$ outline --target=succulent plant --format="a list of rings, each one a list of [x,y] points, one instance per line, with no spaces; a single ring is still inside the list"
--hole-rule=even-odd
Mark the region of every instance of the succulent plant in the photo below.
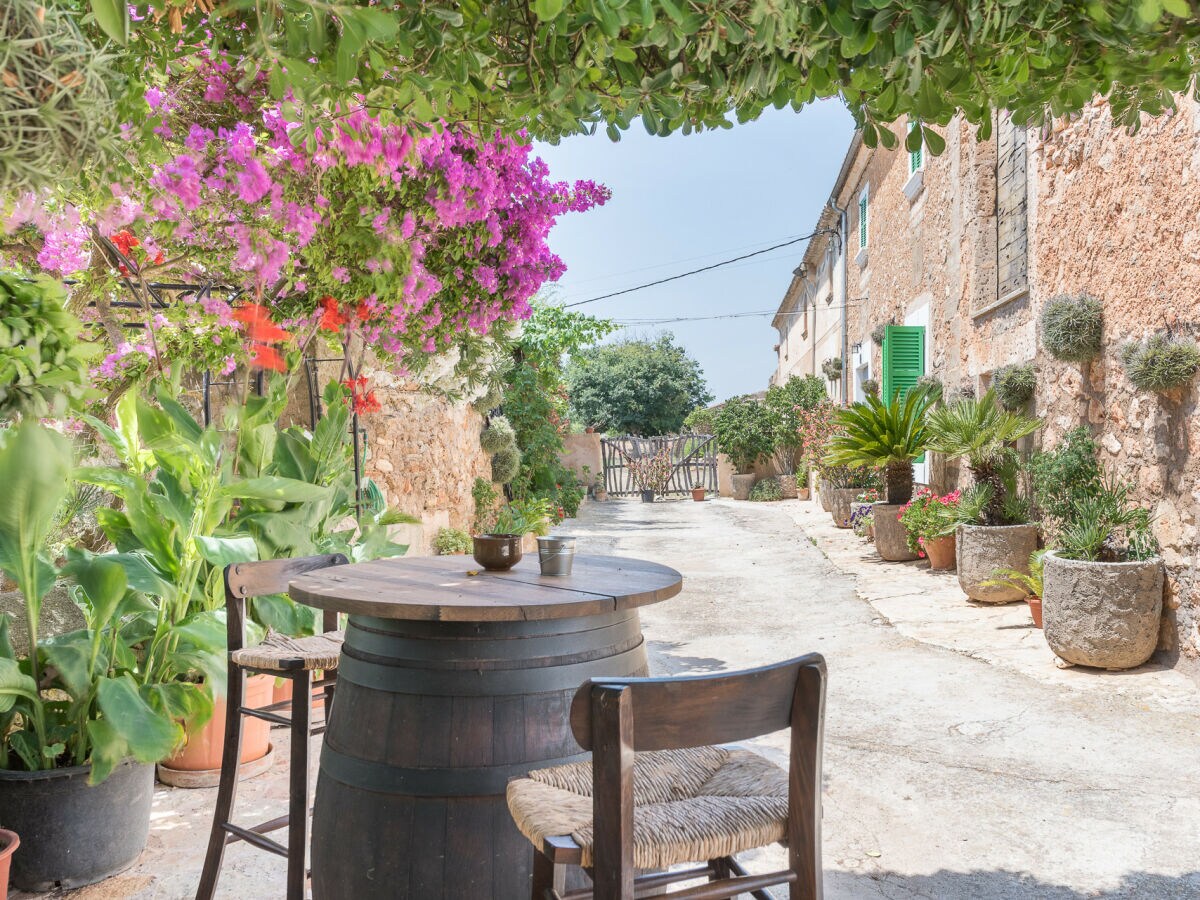
[[[889,325],[894,324],[891,322],[884,322],[875,326],[870,335],[873,342],[879,346],[883,345],[886,335],[886,330]]]
[[[515,478],[520,468],[521,456],[520,452],[514,445],[505,448],[493,455],[491,463],[492,467],[492,480],[497,483],[507,484]]]
[[[1095,358],[1101,353],[1103,338],[1103,307],[1100,300],[1087,294],[1057,296],[1048,302],[1041,316],[1042,341],[1048,352],[1058,360],[1082,362]]]
[[[1126,344],[1121,350],[1121,360],[1132,383],[1141,390],[1162,392],[1189,383],[1200,369],[1200,350],[1194,342],[1175,339],[1165,335],[1154,335],[1144,340]]]
[[[1024,364],[1014,364],[1001,367],[993,374],[992,387],[1001,406],[1010,411],[1016,411],[1024,408],[1033,397],[1036,384],[1036,374],[1032,365]]]
[[[832,381],[836,381],[840,379],[842,375],[842,359],[839,357],[834,357],[825,360],[821,365],[822,372],[826,379]]]
[[[482,432],[480,436],[480,445],[485,452],[492,454],[497,453],[508,447],[515,446],[516,439],[514,429],[506,417],[502,416],[495,416],[490,420],[490,424]]]
[[[880,382],[876,379],[872,378],[868,378],[863,380],[861,387],[864,393],[869,396],[878,397],[881,389]]]

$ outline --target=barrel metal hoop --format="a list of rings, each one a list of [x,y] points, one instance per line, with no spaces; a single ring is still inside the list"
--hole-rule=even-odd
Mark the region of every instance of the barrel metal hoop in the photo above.
[[[635,608],[589,616],[505,621],[458,621],[395,619],[356,615],[350,615],[349,629],[392,636],[438,640],[456,640],[466,642],[503,639],[517,640],[533,636],[583,634],[631,619],[639,620],[639,610]]]
[[[416,797],[456,797],[461,796],[504,795],[509,779],[526,776],[533,769],[589,759],[590,754],[584,753],[542,761],[530,761],[506,765],[470,768],[405,768],[349,756],[325,746],[322,750],[320,766],[322,773],[349,787],[379,793],[388,793]]]
[[[497,696],[554,692],[575,689],[589,677],[634,671],[645,666],[645,641],[640,636],[637,645],[624,652],[574,664],[524,669],[473,669],[431,671],[427,666],[412,667],[361,660],[352,655],[353,649],[345,646],[339,668],[339,682],[387,692],[435,696]]]

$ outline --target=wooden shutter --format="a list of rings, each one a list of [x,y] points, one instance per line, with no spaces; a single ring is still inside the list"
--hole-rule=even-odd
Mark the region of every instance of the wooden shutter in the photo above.
[[[883,346],[882,387],[881,399],[888,403],[898,391],[902,400],[925,373],[925,328],[921,326],[899,326],[891,325],[886,328]]]
[[[859,249],[867,247],[868,231],[868,196],[865,191],[860,195],[859,202]]]

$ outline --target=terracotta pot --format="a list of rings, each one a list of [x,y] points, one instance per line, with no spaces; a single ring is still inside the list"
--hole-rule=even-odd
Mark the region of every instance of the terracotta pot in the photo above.
[[[926,538],[923,546],[930,564],[930,569],[940,571],[953,571],[956,565],[956,539],[955,534],[931,538]]]
[[[1011,603],[1025,600],[1026,592],[1019,587],[984,584],[996,578],[995,572],[1000,569],[1011,569],[1028,574],[1030,557],[1037,548],[1038,527],[1033,525],[993,526],[959,525],[957,530],[956,561],[960,586],[969,599],[984,603]]]
[[[706,489],[702,487],[693,487],[691,490],[693,500],[697,502],[703,502],[706,498]]]
[[[901,505],[876,502],[873,508],[874,529],[876,549],[882,559],[889,561],[911,561],[919,557],[909,549],[907,538],[907,530],[899,519]]]
[[[273,688],[272,704],[292,701],[294,683],[291,679],[275,678]],[[314,699],[311,708],[315,711],[324,709],[324,696]],[[318,678],[320,673],[314,672],[314,681]]]
[[[19,846],[19,836],[14,832],[0,828],[0,900],[7,900],[10,871],[13,853]]]
[[[1035,627],[1043,629],[1042,598],[1031,595],[1026,598]]]
[[[804,501],[809,501],[811,492],[807,486],[803,488],[797,488],[797,499]]]
[[[599,489],[594,492],[594,499],[599,502],[606,502],[608,498],[608,494],[607,490],[603,489]]]
[[[215,700],[213,714],[207,723],[196,730],[188,730],[186,743],[183,749],[162,764],[165,768],[177,771],[192,772],[219,770],[222,760],[227,709],[227,699],[222,697]],[[270,723],[247,716],[243,723],[242,749],[241,760],[244,765],[265,757],[269,749]],[[246,677],[245,706],[256,708],[268,706],[273,702],[275,676],[262,674]]]
[[[732,476],[733,495],[734,499],[744,501],[748,500],[756,479],[756,476],[752,474],[736,474]]]
[[[778,481],[781,491],[781,495],[783,499],[796,499],[798,494],[797,481],[795,474],[783,474],[778,476]]]
[[[1162,559],[1111,563],[1064,559],[1052,551],[1044,556],[1043,628],[1047,642],[1057,656],[1074,664],[1107,669],[1124,669],[1136,667],[1147,661],[1156,649],[1161,625],[1164,578]]]

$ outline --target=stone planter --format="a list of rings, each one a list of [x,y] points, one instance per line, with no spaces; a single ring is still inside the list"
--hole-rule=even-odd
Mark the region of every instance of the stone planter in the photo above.
[[[992,526],[970,525],[959,525],[957,531],[956,561],[960,586],[971,600],[984,603],[1011,603],[1025,600],[1025,593],[1021,588],[1002,585],[984,585],[985,581],[995,578],[996,569],[1009,569],[1029,573],[1029,557],[1037,548],[1038,527],[1033,525]]]
[[[798,495],[797,490],[797,480],[795,474],[784,474],[778,476],[778,482],[780,486],[782,499],[796,499]]]
[[[851,503],[851,521],[854,523],[861,514],[860,511],[863,508],[869,508],[874,505],[870,503],[856,501]],[[855,533],[865,537],[867,532],[867,526],[853,525]]]
[[[822,497],[828,495],[830,499],[830,511],[834,524],[840,528],[848,528],[852,504],[856,496],[862,492],[862,488],[832,488],[822,492]]]
[[[917,559],[917,555],[910,550],[907,543],[907,530],[898,518],[902,505],[881,503],[874,503],[874,531],[876,548],[881,558],[887,561],[908,561]]]
[[[818,500],[823,510],[827,512],[832,512],[832,500],[830,495],[831,487],[830,483],[824,479],[820,479],[817,483]]]
[[[1124,669],[1136,667],[1147,661],[1156,649],[1161,621],[1164,574],[1162,559],[1113,563],[1095,562],[1065,559],[1050,551],[1044,558],[1042,610],[1043,630],[1048,644],[1056,655],[1070,663],[1106,669]]]
[[[756,476],[752,474],[734,474],[732,478],[733,495],[734,499],[744,501],[748,500],[756,479]]]
[[[952,534],[939,537],[926,538],[923,546],[930,565],[930,569],[936,571],[953,571],[956,563],[956,536]]]

